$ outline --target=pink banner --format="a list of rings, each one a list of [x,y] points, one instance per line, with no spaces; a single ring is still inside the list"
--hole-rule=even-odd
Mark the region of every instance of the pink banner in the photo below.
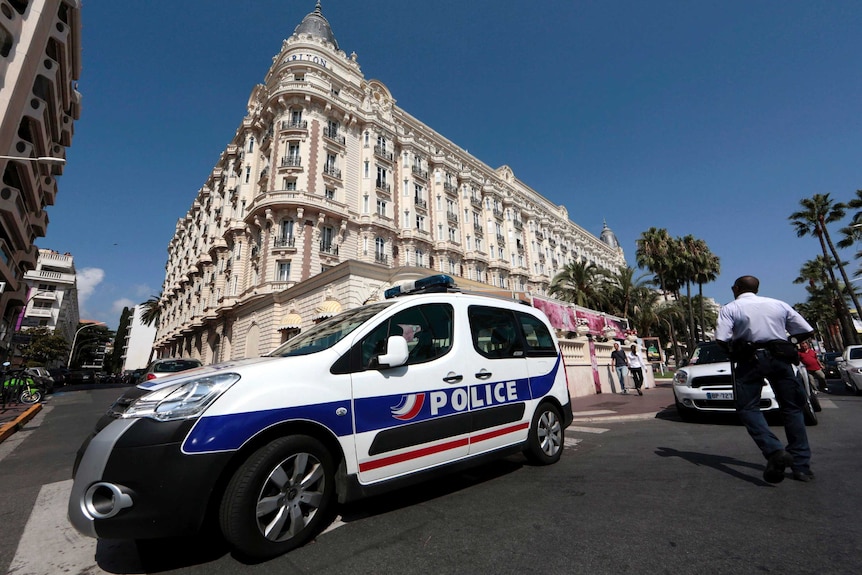
[[[576,327],[576,323],[573,309],[566,305],[535,297],[532,297],[532,306],[544,312],[551,324],[555,329],[567,331],[575,331]]]

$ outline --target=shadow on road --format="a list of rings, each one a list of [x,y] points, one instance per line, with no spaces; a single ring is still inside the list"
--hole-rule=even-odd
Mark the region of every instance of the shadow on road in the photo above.
[[[667,447],[660,447],[656,450],[656,454],[662,457],[678,457],[698,466],[704,466],[712,468],[761,487],[766,486],[773,486],[758,477],[754,477],[749,474],[736,469],[738,467],[756,470],[759,475],[762,470],[763,465],[740,460],[727,456],[686,451],[681,451]]]

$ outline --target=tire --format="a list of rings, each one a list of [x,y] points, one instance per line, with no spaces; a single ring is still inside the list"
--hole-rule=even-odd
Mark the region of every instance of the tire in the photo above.
[[[804,422],[806,426],[815,426],[819,423],[813,406],[810,398],[807,398],[803,406],[803,410]]]
[[[18,399],[20,403],[27,404],[34,404],[40,402],[43,396],[41,391],[35,387],[25,387],[20,393]]]
[[[548,465],[556,463],[560,458],[563,450],[564,432],[558,408],[549,402],[543,402],[538,407],[533,417],[524,454],[530,462],[540,465]]]
[[[822,411],[822,408],[820,403],[818,394],[813,394],[809,396],[809,400],[811,403],[814,413],[818,413]]]
[[[299,435],[279,438],[256,451],[236,471],[227,486],[219,508],[219,523],[225,539],[240,553],[254,559],[267,559],[287,552],[308,542],[330,523],[335,506],[336,495],[334,478],[335,464],[332,456],[320,441],[308,436]]]

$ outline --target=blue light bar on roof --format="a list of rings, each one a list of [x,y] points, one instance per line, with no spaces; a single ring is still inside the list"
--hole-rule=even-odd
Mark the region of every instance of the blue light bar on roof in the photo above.
[[[407,281],[384,291],[384,297],[388,299],[413,293],[428,292],[440,292],[456,286],[453,277],[443,274],[430,276],[416,280]]]

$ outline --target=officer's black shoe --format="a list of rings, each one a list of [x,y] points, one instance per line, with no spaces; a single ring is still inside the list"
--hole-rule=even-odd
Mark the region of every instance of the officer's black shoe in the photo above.
[[[764,480],[770,483],[780,483],[784,478],[784,469],[792,464],[792,456],[783,450],[778,450],[770,455],[767,461],[767,465],[763,474]]]
[[[815,479],[814,473],[810,471],[806,472],[798,471],[793,471],[792,475],[793,479],[798,481],[805,482],[809,482]]]

